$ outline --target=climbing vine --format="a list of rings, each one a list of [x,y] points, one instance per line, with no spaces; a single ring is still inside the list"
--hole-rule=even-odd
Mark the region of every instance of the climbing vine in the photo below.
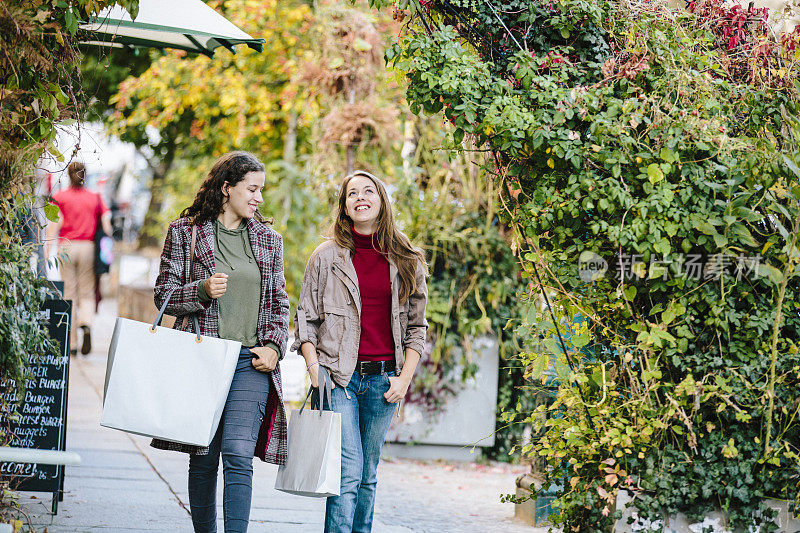
[[[394,2],[395,16],[407,21],[406,31],[386,54],[388,62],[406,74],[408,99],[414,113],[443,113],[453,125],[455,143],[467,136],[490,154],[503,216],[514,230],[514,246],[532,298],[541,299],[517,330],[530,339],[523,353],[531,386],[553,378],[560,386],[552,401],[528,414],[538,437],[521,451],[546,462],[547,487],[557,494],[555,522],[572,531],[609,531],[619,516],[615,503],[620,490],[632,491],[639,517],[656,520],[681,511],[696,519],[715,507],[726,510],[731,528],[761,523],[765,532],[776,528],[763,498],[797,500],[800,489],[800,429],[796,391],[800,383],[797,220],[800,215],[800,176],[798,146],[797,32],[778,34],[766,11],[727,6],[718,0],[699,0],[677,10],[661,2],[558,0],[475,2],[436,0],[419,2]]]

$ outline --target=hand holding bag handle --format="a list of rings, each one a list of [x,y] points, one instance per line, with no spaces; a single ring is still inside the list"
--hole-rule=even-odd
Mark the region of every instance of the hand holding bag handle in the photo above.
[[[328,369],[318,364],[318,381],[320,388],[320,395],[319,416],[321,416],[324,408],[324,399],[327,398],[329,408],[332,408],[332,400],[331,400],[333,385]],[[306,404],[314,389],[313,387],[310,387],[308,393],[300,410],[300,414],[302,414]]]

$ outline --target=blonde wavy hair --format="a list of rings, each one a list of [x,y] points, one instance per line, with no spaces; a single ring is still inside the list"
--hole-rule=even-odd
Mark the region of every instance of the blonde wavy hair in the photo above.
[[[346,195],[348,183],[353,179],[360,176],[370,179],[374,184],[381,200],[381,207],[378,217],[375,238],[378,250],[397,266],[400,277],[400,287],[399,292],[400,302],[404,303],[417,289],[416,271],[418,263],[422,265],[426,276],[428,275],[428,268],[424,253],[421,249],[414,247],[407,236],[398,229],[394,221],[391,205],[385,186],[382,181],[370,173],[362,170],[357,170],[344,177],[339,192],[337,210],[331,232],[334,240],[339,246],[349,249],[352,255],[356,252],[352,234],[352,220],[346,213]]]

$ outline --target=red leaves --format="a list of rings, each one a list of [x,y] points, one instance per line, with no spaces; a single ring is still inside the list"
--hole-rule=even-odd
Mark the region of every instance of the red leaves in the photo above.
[[[754,31],[758,26],[766,24],[768,13],[767,8],[749,8],[745,10],[738,3],[729,7],[719,0],[696,0],[689,3],[688,10],[698,16],[700,23],[712,29],[725,43],[726,49],[730,51],[753,40]]]
[[[728,6],[721,0],[694,0],[688,4],[688,10],[696,15],[698,25],[713,32],[718,38],[716,43],[721,52],[720,59],[722,73],[714,74],[734,81],[764,85],[775,88],[787,85],[787,77],[773,74],[781,69],[781,56],[794,50],[800,39],[800,35],[794,33],[781,35],[777,43],[767,22],[768,8],[743,8],[738,4]]]
[[[542,58],[537,58],[535,50],[529,53],[534,60],[538,70],[543,70],[555,68],[561,65],[565,65],[569,59],[558,52],[550,49]]]
[[[797,25],[792,32],[783,34],[780,36],[782,46],[791,51],[795,50],[800,39],[800,25]]]
[[[630,54],[625,62],[613,57],[609,59],[601,66],[601,70],[606,79],[618,79],[625,78],[629,80],[634,80],[638,74],[650,68],[648,58],[644,56],[639,56]]]

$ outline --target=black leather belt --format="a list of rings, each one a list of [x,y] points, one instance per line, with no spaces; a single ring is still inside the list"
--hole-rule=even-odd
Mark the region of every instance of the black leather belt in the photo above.
[[[364,375],[376,375],[395,370],[394,365],[394,361],[358,361],[356,367],[355,372]]]

